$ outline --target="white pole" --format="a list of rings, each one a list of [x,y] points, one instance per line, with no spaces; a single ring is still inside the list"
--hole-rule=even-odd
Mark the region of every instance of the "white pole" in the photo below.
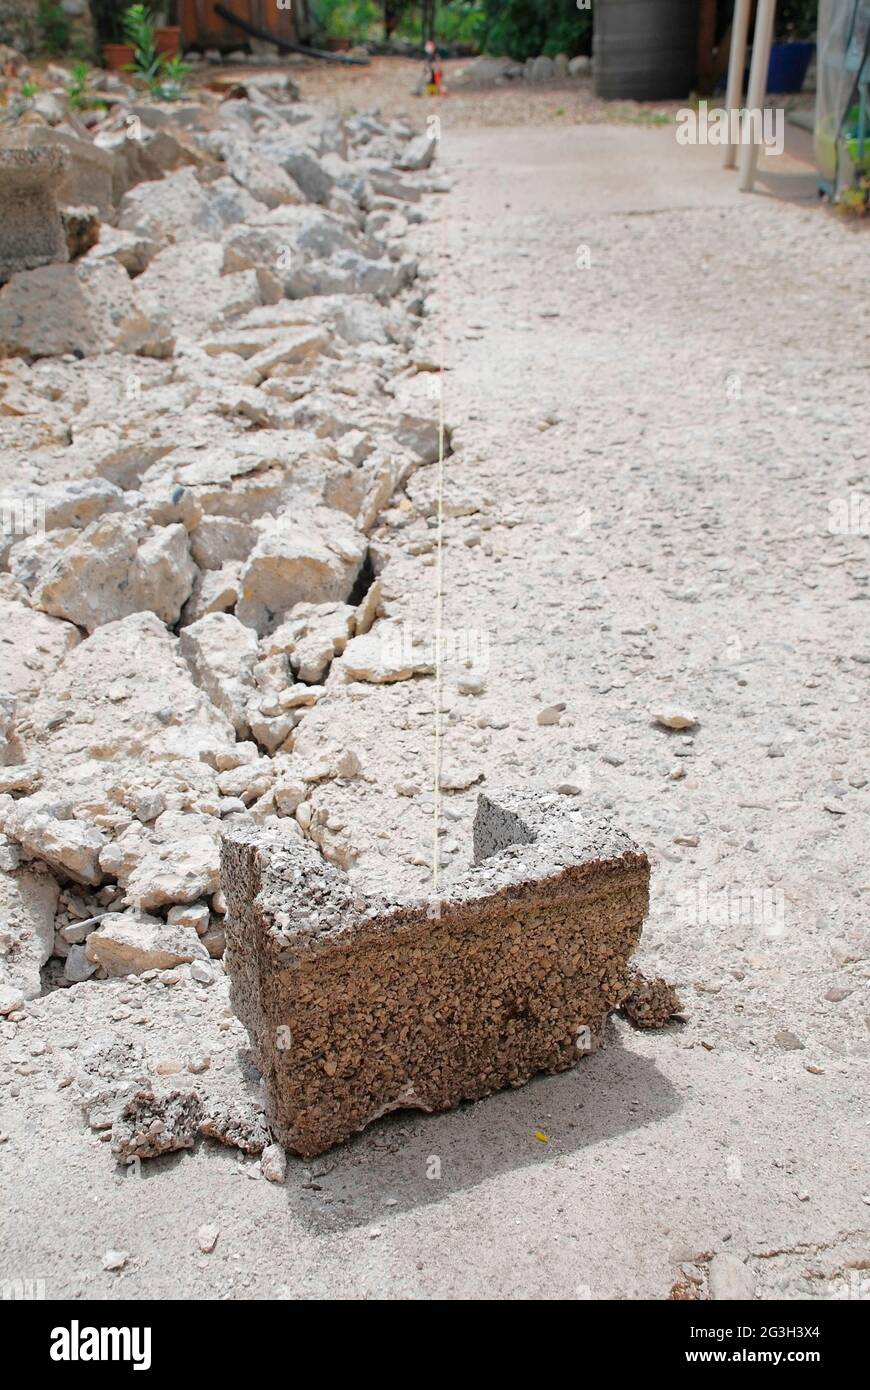
[[[762,112],[766,93],[767,78],[776,6],[776,0],[759,0],[753,39],[751,67],[747,99],[748,117],[744,135],[751,136],[742,147],[739,191],[752,191],[755,179],[761,130],[752,127],[752,112]]]
[[[732,29],[727,85],[726,108],[729,113],[729,133],[730,131],[730,112],[742,108],[742,91],[749,23],[752,0],[736,0]],[[723,164],[726,169],[734,168],[736,164],[737,144],[729,140],[725,145]]]

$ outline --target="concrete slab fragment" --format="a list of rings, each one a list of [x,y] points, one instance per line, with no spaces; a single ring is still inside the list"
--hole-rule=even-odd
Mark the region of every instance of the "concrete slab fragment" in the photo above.
[[[223,840],[222,886],[228,902],[227,941],[233,1005],[248,1030],[267,1089],[272,1130],[288,1149],[314,1157],[393,1109],[444,1110],[508,1086],[518,1087],[540,1072],[562,1071],[598,1048],[608,1014],[628,992],[627,962],[638,941],[648,902],[649,866],[646,855],[622,832],[575,809],[559,795],[508,792],[480,795],[474,830],[474,866],[439,898],[400,903],[354,895],[345,872],[325,862],[310,843],[267,828],[238,827]]]

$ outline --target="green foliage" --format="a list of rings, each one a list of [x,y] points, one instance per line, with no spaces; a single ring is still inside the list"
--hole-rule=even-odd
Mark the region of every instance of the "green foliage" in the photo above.
[[[151,89],[153,94],[166,100],[176,100],[182,98],[184,91],[184,80],[190,69],[190,65],[184,62],[180,55],[162,56],[159,78],[151,83]]]
[[[365,39],[371,30],[382,23],[382,7],[374,0],[316,0],[312,16],[317,31],[323,36],[357,39]]]
[[[60,54],[65,53],[69,45],[71,33],[71,24],[70,19],[56,0],[38,0],[37,20],[43,49],[50,54]]]
[[[869,157],[855,167],[853,185],[842,190],[837,201],[837,210],[844,215],[855,217],[866,217],[870,211],[870,159]]]
[[[138,3],[130,6],[123,17],[123,31],[126,42],[134,47],[134,60],[130,68],[133,73],[144,80],[154,96],[167,100],[175,100],[183,96],[184,80],[191,67],[178,55],[166,55],[157,52],[155,24],[149,6]]]
[[[806,39],[815,40],[816,36],[818,16],[818,0],[779,0],[776,16],[776,34],[778,38],[793,39]]]
[[[475,46],[496,55],[507,55],[518,61],[543,53],[551,56],[563,51],[570,56],[591,50],[592,10],[577,9],[577,0],[439,0],[436,12],[436,38],[441,43]],[[315,0],[312,8],[315,27],[320,36],[344,37],[360,40],[381,36],[383,31],[383,2],[376,0]],[[421,6],[409,2],[404,7],[396,33],[406,40],[421,43]]]
[[[155,26],[149,7],[144,4],[138,3],[130,6],[123,16],[122,23],[124,38],[134,49],[134,58],[130,70],[151,84],[158,78],[162,66],[161,57],[157,52]]]
[[[439,0],[438,8],[435,12],[435,37],[438,43],[459,43],[466,47],[480,47],[486,28],[486,7],[477,0]],[[420,18],[420,7],[412,5],[399,26],[399,32],[403,39],[415,39],[420,42],[421,29]]]
[[[71,70],[71,82],[68,95],[70,105],[74,111],[86,109],[94,110],[104,108],[105,103],[92,95],[89,88],[90,74],[90,68],[87,62],[82,61],[74,64]]]
[[[486,0],[483,6],[485,23],[481,36],[482,45],[487,52],[519,61],[542,53],[551,56],[562,51],[570,56],[589,51],[592,27],[591,10],[578,10],[575,0]]]
[[[81,62],[74,65],[71,71],[72,80],[69,90],[69,101],[72,108],[79,111],[87,105],[89,75],[89,69],[87,63]]]

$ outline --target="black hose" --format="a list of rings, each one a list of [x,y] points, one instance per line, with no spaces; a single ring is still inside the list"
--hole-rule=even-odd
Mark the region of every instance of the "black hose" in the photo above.
[[[214,11],[219,17],[253,37],[276,45],[280,50],[298,53],[315,59],[347,65],[369,65],[370,59],[328,52],[293,43],[278,37],[238,17],[218,2],[214,7]]]

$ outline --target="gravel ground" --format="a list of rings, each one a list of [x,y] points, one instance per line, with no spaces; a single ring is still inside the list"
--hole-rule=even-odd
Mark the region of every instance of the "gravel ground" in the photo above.
[[[211,1146],[144,1164],[141,1181],[119,1176],[98,1135],[78,1127],[47,1058],[96,1031],[125,1037],[137,1012],[150,1060],[188,1065],[193,1049],[211,1055],[222,1087],[251,1085],[220,980],[205,995],[191,984],[104,982],[33,1002],[15,1036],[18,1107],[4,1109],[3,1273],[47,1278],[49,1296],[621,1298],[868,1296],[866,1125],[869,930],[867,926],[867,526],[848,525],[849,498],[866,494],[865,316],[850,267],[859,247],[850,229],[805,199],[806,169],[770,167],[757,197],[740,198],[712,150],[679,150],[670,131],[610,126],[510,130],[444,116],[441,155],[454,191],[433,200],[421,247],[434,294],[416,376],[396,388],[432,399],[433,367],[444,363],[444,404],[455,450],[444,464],[445,763],[458,790],[445,794],[438,825],[444,876],[466,860],[478,782],[558,787],[616,818],[653,859],[652,907],[639,964],[678,986],[686,1019],[647,1035],[614,1020],[604,1048],[574,1071],[436,1118],[395,1115],[311,1166],[291,1159],[285,1188],[259,1180],[259,1163]],[[330,696],[304,724],[302,739],[314,750],[327,720],[349,728],[365,774],[344,802],[335,786],[319,792],[359,854],[354,873],[369,886],[397,892],[427,879],[433,827],[434,684],[425,678],[378,689],[348,704],[331,676]],[[386,559],[385,610],[426,639],[436,607],[435,468],[419,470],[374,537]],[[305,94],[366,105],[371,86],[327,72],[301,74]],[[691,726],[668,731],[653,716],[676,710]],[[212,1253],[200,1250],[201,1224],[220,1228]],[[127,1252],[121,1270],[103,1269],[108,1248]]]
[[[447,60],[442,64],[446,97],[415,96],[424,64],[401,58],[374,57],[369,65],[351,72],[335,65],[301,62],[290,69],[305,99],[330,105],[343,114],[378,107],[387,119],[406,114],[418,123],[430,114],[439,114],[455,126],[490,127],[519,127],[621,122],[651,124],[665,122],[682,103],[603,102],[594,95],[591,78],[585,77],[533,86],[526,83],[472,90],[464,88],[460,75],[469,69],[469,60]]]

